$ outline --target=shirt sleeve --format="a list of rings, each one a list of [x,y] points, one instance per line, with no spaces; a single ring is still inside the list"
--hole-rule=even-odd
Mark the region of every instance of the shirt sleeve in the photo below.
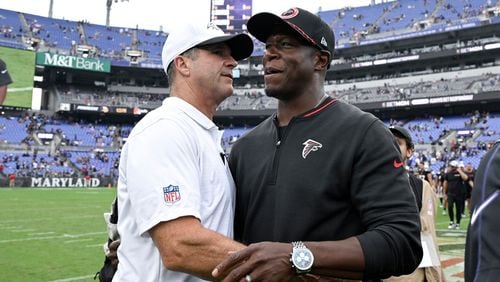
[[[365,280],[374,277],[387,277],[393,275],[397,276],[413,272],[420,262],[422,257],[422,251],[420,239],[420,220],[414,196],[411,190],[404,166],[400,165],[402,163],[399,148],[392,135],[382,122],[377,120],[370,125],[360,146],[353,171],[351,190],[353,202],[360,212],[363,223],[367,230],[358,237],[365,256]]]
[[[142,234],[161,222],[175,219],[184,216],[193,216],[200,219],[200,192],[199,188],[200,182],[197,171],[199,171],[198,155],[196,143],[185,127],[170,120],[162,120],[137,133],[127,145],[128,154],[126,168],[128,173],[127,180],[127,188],[131,204],[140,234]]]

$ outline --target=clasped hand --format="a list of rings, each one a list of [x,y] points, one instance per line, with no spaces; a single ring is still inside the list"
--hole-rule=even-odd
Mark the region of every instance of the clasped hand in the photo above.
[[[302,281],[301,277],[296,275],[291,267],[290,258],[290,254],[293,246],[289,243],[262,242],[249,245],[248,247],[240,251],[230,253],[228,257],[217,266],[212,273],[215,279],[229,282],[232,281],[297,281]]]

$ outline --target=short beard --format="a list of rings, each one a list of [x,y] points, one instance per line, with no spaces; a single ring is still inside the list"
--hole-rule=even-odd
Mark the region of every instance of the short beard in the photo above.
[[[265,94],[269,97],[275,98],[281,101],[289,101],[294,99],[295,97],[300,95],[300,93],[297,93],[292,91],[288,91],[281,89],[272,89],[264,88]]]

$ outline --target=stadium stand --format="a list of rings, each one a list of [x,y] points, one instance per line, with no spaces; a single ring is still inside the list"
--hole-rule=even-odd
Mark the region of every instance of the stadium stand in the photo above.
[[[326,92],[333,97],[372,111],[388,124],[398,124],[409,129],[416,143],[417,152],[409,165],[414,169],[423,162],[437,175],[452,160],[456,159],[476,167],[490,143],[500,138],[500,113],[484,105],[500,93],[500,64],[498,60],[500,45],[498,1],[484,0],[426,0],[420,1],[400,0],[360,7],[354,7],[318,12],[319,16],[327,21],[335,32],[338,48],[327,76]],[[43,107],[43,112],[15,111],[0,116],[0,179],[4,179],[11,172],[28,177],[65,176],[78,177],[87,176],[108,178],[115,184],[121,145],[125,142],[135,122],[145,113],[159,106],[169,93],[161,66],[161,48],[168,34],[162,31],[97,25],[90,23],[51,19],[35,15],[0,9],[0,46],[110,60],[112,72],[103,74],[72,69],[44,66],[38,75],[44,77],[43,87],[49,97]],[[234,95],[225,100],[219,107],[218,122],[224,127],[223,146],[228,154],[233,143],[259,121],[266,117],[276,109],[278,100],[265,96],[263,85],[261,57],[265,49],[262,43],[256,41],[253,57],[239,64],[240,78],[236,78]],[[463,104],[447,102],[432,107],[432,98],[449,101],[452,97],[457,100],[464,99]]]
[[[81,36],[78,31],[78,23],[71,21],[54,19],[33,15],[26,14],[24,17],[30,33],[32,34],[33,38],[40,40],[41,43],[50,47],[54,47],[65,50],[71,50],[75,44],[81,44]]]
[[[0,116],[0,142],[4,143],[19,144],[24,141],[28,139],[27,129],[30,122],[22,119],[21,118]]]

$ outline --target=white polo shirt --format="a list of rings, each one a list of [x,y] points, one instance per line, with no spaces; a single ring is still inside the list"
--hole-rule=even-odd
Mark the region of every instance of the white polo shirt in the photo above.
[[[226,162],[221,159],[221,143],[222,133],[212,121],[191,105],[179,98],[171,97],[164,100],[162,106],[146,115],[133,129],[121,153],[118,186],[118,231],[121,237],[121,244],[118,250],[119,265],[113,281],[204,281],[199,278],[183,273],[171,271],[166,269],[148,231],[160,222],[172,220],[184,216],[193,216],[199,219],[203,226],[232,238],[233,228],[235,187],[234,182]]]

